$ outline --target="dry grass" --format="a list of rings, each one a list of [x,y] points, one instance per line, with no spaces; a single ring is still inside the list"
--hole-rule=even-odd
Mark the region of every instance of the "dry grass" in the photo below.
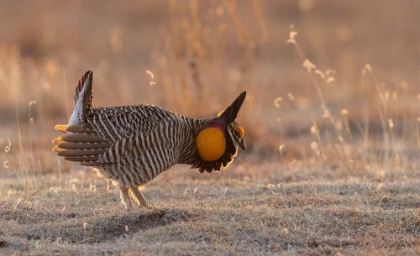
[[[379,181],[366,177],[353,177],[351,172],[340,172],[341,179],[334,174],[329,178],[316,179],[312,176],[301,175],[301,165],[283,170],[279,165],[261,165],[259,177],[252,178],[243,175],[250,172],[245,164],[238,164],[227,172],[206,177],[181,168],[163,174],[148,186],[145,195],[164,211],[162,215],[140,209],[127,214],[119,202],[117,190],[90,172],[81,170],[60,178],[49,174],[45,190],[24,192],[24,184],[16,183],[16,179],[5,179],[1,181],[2,195],[0,200],[2,252],[7,255],[19,250],[27,255],[50,254],[70,255],[89,254],[121,255],[142,253],[149,254],[271,254],[280,253],[328,254],[332,253],[381,254],[419,253],[420,189],[418,174],[410,172],[403,175],[384,177]],[[276,173],[279,183],[271,184],[267,178]],[[305,174],[318,176],[316,171]]]
[[[0,254],[51,255],[101,254],[106,255],[171,254],[350,254],[395,255],[420,253],[420,180],[418,155],[420,145],[419,96],[420,16],[416,15],[420,4],[412,1],[335,1],[331,0],[245,1],[182,1],[171,0],[146,3],[126,0],[124,5],[111,2],[30,2],[3,1],[0,5],[0,84],[1,97],[0,144],[5,149],[0,155]],[[165,211],[162,215],[139,209],[131,213],[124,212],[115,188],[89,171],[62,161],[51,153],[51,140],[55,137],[54,124],[65,122],[71,112],[73,87],[81,74],[88,69],[94,69],[95,105],[154,104],[191,117],[207,116],[221,110],[242,91],[247,90],[247,98],[237,120],[245,127],[248,150],[239,154],[233,165],[217,174],[201,175],[182,165],[160,175],[146,187],[145,197]]]

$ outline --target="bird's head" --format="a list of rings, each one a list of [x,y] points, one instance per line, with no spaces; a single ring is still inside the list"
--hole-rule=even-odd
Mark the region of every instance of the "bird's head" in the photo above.
[[[239,126],[237,122],[234,121],[230,124],[229,124],[227,129],[228,133],[232,140],[235,146],[239,146],[242,150],[246,150],[246,146],[244,138],[245,131],[243,127]]]
[[[235,120],[245,98],[246,92],[242,92],[237,98],[229,107],[219,113],[217,118],[210,124],[199,132],[196,138],[196,145],[201,159],[208,162],[217,161],[225,155],[230,159],[236,154],[236,149],[239,145],[244,151],[246,147],[244,139],[244,129],[238,125],[238,124]]]

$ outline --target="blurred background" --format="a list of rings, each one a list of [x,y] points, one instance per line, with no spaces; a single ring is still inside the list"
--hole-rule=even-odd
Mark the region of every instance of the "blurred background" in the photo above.
[[[420,28],[420,1],[365,0],[345,1],[323,0],[243,0],[239,1],[223,0],[201,1],[197,0],[114,1],[20,1],[4,0],[0,4],[0,142],[2,147],[0,173],[40,173],[55,172],[59,169],[67,170],[71,165],[60,165],[58,159],[51,151],[53,138],[59,134],[54,129],[55,124],[67,122],[73,108],[73,92],[80,76],[88,69],[94,70],[94,101],[96,107],[136,104],[153,104],[184,115],[197,118],[214,115],[229,104],[244,90],[249,92],[237,120],[245,129],[248,149],[237,156],[239,162],[252,165],[263,162],[287,164],[298,162],[319,165],[326,169],[363,171],[372,167],[393,169],[416,168],[420,142]]]

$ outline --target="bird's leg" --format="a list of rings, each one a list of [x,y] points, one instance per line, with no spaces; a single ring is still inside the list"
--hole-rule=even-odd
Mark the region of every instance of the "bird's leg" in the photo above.
[[[141,192],[138,187],[132,187],[130,188],[133,193],[136,200],[140,207],[141,206],[142,206],[149,210],[157,211],[161,211],[160,210],[156,208],[153,204],[147,202]]]
[[[124,187],[120,186],[119,185],[120,193],[120,199],[127,211],[133,210],[133,207],[130,199],[128,194],[129,188]]]

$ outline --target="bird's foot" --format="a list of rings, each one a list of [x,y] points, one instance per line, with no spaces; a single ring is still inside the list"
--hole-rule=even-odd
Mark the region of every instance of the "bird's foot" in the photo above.
[[[148,210],[152,211],[160,215],[163,215],[164,213],[163,211],[157,208],[157,207],[150,203],[146,202],[146,204],[141,206],[145,207]]]

